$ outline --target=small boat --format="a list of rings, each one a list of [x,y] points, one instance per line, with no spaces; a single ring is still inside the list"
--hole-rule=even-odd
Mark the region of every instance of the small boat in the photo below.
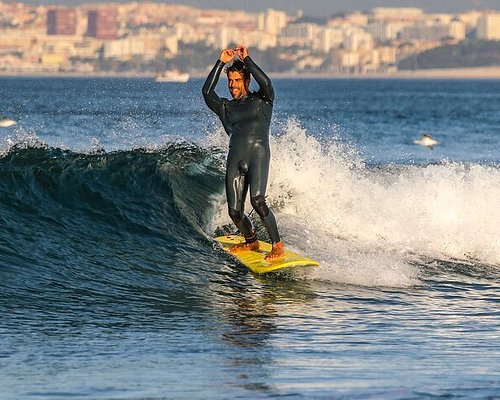
[[[6,116],[2,115],[0,115],[0,127],[12,127],[10,126],[16,125],[16,121],[13,120]]]
[[[430,148],[432,150],[435,145],[439,144],[439,142],[430,135],[425,133],[423,134],[422,134],[420,139],[418,140],[414,140],[414,144]]]
[[[178,70],[168,70],[156,75],[155,77],[155,81],[158,82],[175,82],[184,83],[188,81],[190,76],[188,73],[182,73]]]

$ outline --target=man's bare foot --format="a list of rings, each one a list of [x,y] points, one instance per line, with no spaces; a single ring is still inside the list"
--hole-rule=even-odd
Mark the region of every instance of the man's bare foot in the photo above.
[[[256,239],[255,241],[249,243],[247,242],[237,244],[232,247],[231,247],[229,251],[234,254],[235,253],[237,253],[247,251],[258,251],[259,249],[259,243]]]
[[[282,241],[275,243],[272,244],[272,249],[265,258],[265,260],[270,261],[276,261],[281,259],[284,258],[285,252],[284,247]]]

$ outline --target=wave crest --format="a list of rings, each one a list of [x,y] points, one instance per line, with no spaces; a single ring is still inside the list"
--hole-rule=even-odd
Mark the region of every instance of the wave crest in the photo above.
[[[334,140],[325,144],[310,135],[295,122],[290,122],[283,135],[274,140],[269,196],[272,203],[279,208],[282,215],[292,215],[303,220],[309,231],[316,236],[348,238],[367,247],[399,252],[415,253],[432,257],[444,257],[479,260],[486,263],[500,264],[500,238],[497,227],[500,213],[496,205],[500,196],[500,171],[499,167],[447,162],[435,165],[419,166],[390,166],[367,167],[351,145]]]

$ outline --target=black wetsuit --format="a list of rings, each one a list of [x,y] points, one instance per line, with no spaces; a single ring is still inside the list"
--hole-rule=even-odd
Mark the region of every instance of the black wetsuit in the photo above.
[[[226,192],[229,211],[229,215],[241,233],[248,239],[254,236],[252,224],[244,212],[244,204],[249,187],[251,204],[259,215],[273,243],[278,243],[280,239],[274,215],[267,205],[265,199],[270,159],[269,132],[274,96],[274,91],[270,80],[248,55],[243,61],[260,87],[259,91],[250,93],[242,98],[229,100],[225,98],[221,98],[214,92],[224,65],[219,59],[208,76],[203,87],[203,95],[209,108],[217,114],[230,138],[226,169]]]

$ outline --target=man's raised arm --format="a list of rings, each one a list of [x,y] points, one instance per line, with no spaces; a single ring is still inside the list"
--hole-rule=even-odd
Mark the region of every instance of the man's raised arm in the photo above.
[[[251,74],[255,80],[258,84],[260,88],[259,92],[264,96],[265,100],[269,101],[272,103],[274,100],[275,95],[271,80],[264,72],[251,58],[249,55],[247,47],[240,45],[235,49],[237,51],[238,55],[248,68]]]
[[[234,50],[225,49],[221,51],[219,58],[207,77],[207,78],[203,86],[202,91],[205,101],[209,108],[218,115],[220,115],[221,109],[222,99],[215,93],[215,88],[218,82],[223,66],[233,58],[235,54]]]

